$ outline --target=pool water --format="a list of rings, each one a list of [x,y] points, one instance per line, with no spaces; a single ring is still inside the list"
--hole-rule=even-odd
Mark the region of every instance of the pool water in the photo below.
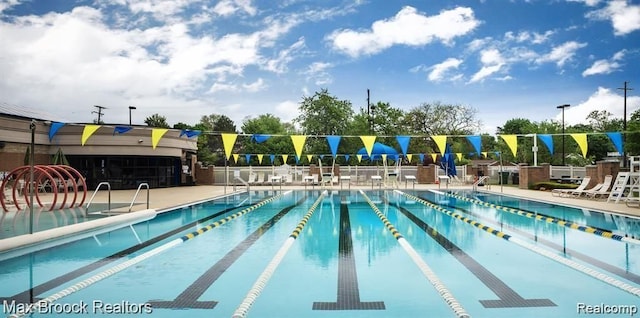
[[[153,220],[19,257],[0,261],[0,293],[6,314],[18,304],[30,303],[55,294],[91,277],[109,275],[56,301],[60,314],[38,313],[35,317],[74,316],[72,310],[89,316],[104,315],[171,317],[231,317],[255,282],[321,194],[319,190],[285,192],[263,191],[241,194],[161,213]],[[579,306],[622,305],[623,310],[637,310],[640,297],[516,243],[522,241],[547,253],[603,274],[632,288],[640,288],[639,219],[477,192],[391,191],[367,191],[366,195],[426,264],[471,317],[580,317]],[[249,310],[249,317],[455,317],[454,312],[375,212],[363,194],[356,191],[328,191]],[[555,223],[551,219],[567,221],[627,238],[620,241]],[[114,273],[112,268],[186,237],[176,245]],[[495,232],[464,222],[462,218],[490,227]],[[249,207],[264,200],[272,200],[255,209]],[[510,241],[496,235],[497,231],[513,237]],[[188,235],[203,227],[208,230]]]

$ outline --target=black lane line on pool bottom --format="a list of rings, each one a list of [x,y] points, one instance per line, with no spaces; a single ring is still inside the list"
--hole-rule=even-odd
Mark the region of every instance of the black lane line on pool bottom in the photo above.
[[[547,246],[561,253],[568,255],[573,258],[581,260],[589,264],[624,278],[637,284],[640,284],[640,275],[628,271],[622,268],[612,265],[600,260],[572,249],[564,247],[554,242],[506,224],[500,224],[477,213],[458,207],[452,206],[450,203],[443,206],[445,206],[463,211],[467,214],[483,220],[495,226],[503,226],[507,228],[511,231],[520,235]],[[419,197],[422,199],[434,203],[423,197]],[[548,223],[544,221],[537,221],[546,224]]]
[[[183,309],[186,308],[213,309],[218,303],[218,301],[197,301],[207,289],[241,256],[264,234],[270,229],[283,217],[296,207],[301,205],[308,197],[305,196],[294,204],[285,208],[279,212],[237,245],[222,258],[218,261],[184,290],[173,300],[169,301],[157,300],[151,300],[148,302],[152,307],[157,308]]]
[[[192,222],[148,240],[142,243],[120,251],[60,276],[43,283],[25,291],[10,297],[0,297],[0,302],[9,301],[15,301],[15,303],[33,303],[41,299],[33,297],[60,286],[81,276],[100,268],[149,246],[181,232],[188,230],[201,223],[215,218],[237,209],[245,207],[250,205],[243,205],[236,207],[231,207],[214,214]]]
[[[501,299],[495,300],[480,300],[480,303],[486,308],[504,308],[527,307],[549,307],[557,305],[548,299],[525,299],[496,276],[457,246],[426,223],[405,208],[400,206],[385,199],[385,203],[394,207],[443,247],[475,276],[488,288]]]
[[[343,203],[340,206],[339,256],[338,273],[337,302],[314,302],[312,309],[315,310],[386,310],[384,301],[361,302],[360,299],[355,258],[353,254],[353,246],[350,223],[349,212],[347,205]],[[346,199],[340,200],[344,202]]]

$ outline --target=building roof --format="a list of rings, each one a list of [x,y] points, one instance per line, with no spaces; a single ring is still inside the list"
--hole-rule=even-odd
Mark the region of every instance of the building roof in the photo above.
[[[66,122],[63,118],[43,111],[32,109],[26,107],[10,104],[6,102],[0,101],[0,115],[12,116],[30,119],[35,119],[49,121],[62,122]]]

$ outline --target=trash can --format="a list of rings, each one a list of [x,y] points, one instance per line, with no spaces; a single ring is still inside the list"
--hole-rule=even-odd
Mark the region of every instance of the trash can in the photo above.
[[[503,171],[504,172],[499,172],[500,180],[500,184],[508,184],[508,181],[510,172],[506,171],[507,172]]]
[[[518,185],[519,183],[519,173],[515,172],[512,175],[512,181],[514,185]]]

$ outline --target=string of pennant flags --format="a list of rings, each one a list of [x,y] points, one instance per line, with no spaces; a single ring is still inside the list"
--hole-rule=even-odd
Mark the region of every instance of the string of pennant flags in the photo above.
[[[203,134],[210,135],[220,135],[223,143],[226,159],[230,160],[232,156],[237,164],[240,154],[232,154],[233,149],[238,136],[249,136],[253,142],[262,143],[272,137],[285,136],[290,137],[294,147],[297,162],[301,159],[305,142],[308,137],[326,139],[333,157],[338,156],[337,152],[341,139],[347,137],[360,137],[369,158],[377,137],[395,137],[401,149],[402,155],[410,161],[414,154],[408,154],[408,148],[411,138],[428,138],[432,139],[440,151],[440,155],[444,156],[448,138],[465,137],[474,148],[477,154],[487,157],[488,152],[482,152],[481,135],[435,135],[431,136],[415,135],[389,136],[311,135],[250,134],[225,133],[217,132],[204,132],[199,130],[181,129],[179,137],[193,138]],[[126,126],[115,126],[88,124],[70,124],[55,122],[50,125],[49,136],[50,141],[61,128],[67,125],[84,126],[81,138],[81,145],[84,146],[93,134],[102,127],[113,128],[113,135],[126,133],[133,129],[151,130],[152,149],[155,149],[163,137],[170,129],[164,128],[149,128]],[[553,137],[561,134],[506,134],[500,135],[515,157],[518,147],[518,137],[530,137],[539,138],[553,156],[554,150]],[[568,133],[578,145],[584,158],[588,149],[587,135],[606,134],[619,153],[623,153],[622,132],[611,132],[599,133]],[[261,164],[264,157],[264,154],[244,154],[248,163],[252,155],[256,156]],[[282,154],[282,158],[285,163],[288,158],[288,154]],[[430,154],[435,162],[437,157],[437,153]],[[307,154],[307,159],[311,162],[313,154]],[[458,160],[462,159],[462,153],[456,153]],[[424,154],[419,154],[420,161],[424,161]],[[356,155],[360,163],[363,155]],[[347,159],[351,158],[349,154],[342,154]],[[268,157],[274,162],[274,154]],[[390,158],[397,160],[398,156]]]

